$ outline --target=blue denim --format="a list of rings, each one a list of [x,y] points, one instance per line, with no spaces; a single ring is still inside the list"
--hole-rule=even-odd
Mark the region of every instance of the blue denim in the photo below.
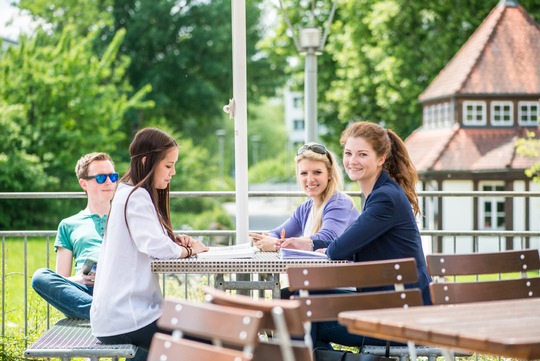
[[[47,268],[42,268],[35,271],[32,278],[32,286],[35,291],[51,305],[60,311],[66,316],[72,318],[90,319],[90,310],[93,292],[93,287],[86,286],[72,281],[62,276]]]
[[[316,322],[312,323],[311,335],[314,342],[314,348],[326,348],[331,350],[333,349],[330,342],[345,346],[360,347],[365,345],[382,346],[386,346],[386,340],[378,339],[349,333],[346,328],[335,321],[331,321],[327,322]],[[390,345],[405,345],[401,343],[390,342]]]
[[[328,321],[326,322],[312,322],[311,325],[311,332],[310,332],[314,348],[325,348],[331,350],[333,349],[330,343],[354,347],[360,347],[364,345],[385,346],[388,341],[349,333],[345,326],[340,325],[337,321]],[[315,291],[311,291],[310,294],[348,294],[355,293],[355,291],[346,289],[333,289],[335,290]],[[287,299],[294,295],[298,295],[298,292],[292,292],[287,288],[283,288],[281,291],[281,299]],[[401,343],[390,342],[390,345],[405,345]]]

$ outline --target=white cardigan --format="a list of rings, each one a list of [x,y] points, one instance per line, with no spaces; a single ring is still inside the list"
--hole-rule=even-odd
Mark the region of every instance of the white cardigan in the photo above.
[[[148,192],[140,187],[130,196],[127,211],[127,218],[129,226],[129,233],[124,219],[124,206],[133,186],[120,183],[113,200],[97,268],[93,298],[90,314],[93,336],[113,336],[138,330],[146,326],[160,317],[163,298],[159,285],[158,276],[151,271],[151,259],[172,259],[181,257],[182,248],[171,240],[160,223]]]

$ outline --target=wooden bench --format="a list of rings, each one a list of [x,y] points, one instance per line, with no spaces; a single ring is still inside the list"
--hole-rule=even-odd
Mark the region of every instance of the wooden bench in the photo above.
[[[68,318],[64,318],[59,321],[29,347],[24,353],[25,358],[51,357],[60,358],[65,361],[75,357],[82,357],[89,358],[93,361],[106,357],[116,361],[119,358],[133,358],[137,350],[137,346],[129,344],[104,344],[97,340],[92,334],[90,324],[88,320]]]

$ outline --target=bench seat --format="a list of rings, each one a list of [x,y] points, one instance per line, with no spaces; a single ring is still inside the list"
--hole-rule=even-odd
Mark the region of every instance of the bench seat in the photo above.
[[[61,358],[63,360],[68,360],[75,357],[84,357],[93,360],[98,360],[103,357],[111,358],[115,360],[119,358],[133,358],[137,350],[137,346],[129,344],[104,344],[97,340],[92,334],[90,324],[88,320],[68,318],[64,318],[59,321],[52,327],[48,330],[23,353],[26,358],[51,357]]]

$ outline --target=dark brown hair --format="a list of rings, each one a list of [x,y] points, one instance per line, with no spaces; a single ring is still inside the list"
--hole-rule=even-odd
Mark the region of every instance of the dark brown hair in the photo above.
[[[158,216],[160,222],[166,230],[171,239],[175,239],[170,218],[169,200],[170,186],[164,189],[156,189],[154,182],[154,175],[156,166],[165,158],[167,152],[178,145],[175,139],[165,132],[155,128],[144,128],[137,132],[129,148],[129,152],[131,157],[130,166],[120,181],[130,182],[135,186],[128,197],[124,210],[125,217],[127,217],[127,207],[129,200],[129,196],[138,188],[143,188],[147,190],[150,195]]]
[[[351,124],[348,128],[343,131],[340,140],[341,145],[345,144],[348,138],[353,137],[359,137],[364,139],[371,144],[378,156],[387,156],[383,168],[401,187],[404,191],[413,209],[414,214],[418,215],[420,211],[416,189],[416,184],[418,180],[417,172],[409,156],[408,152],[404,143],[398,135],[391,130],[374,123],[362,121]]]

